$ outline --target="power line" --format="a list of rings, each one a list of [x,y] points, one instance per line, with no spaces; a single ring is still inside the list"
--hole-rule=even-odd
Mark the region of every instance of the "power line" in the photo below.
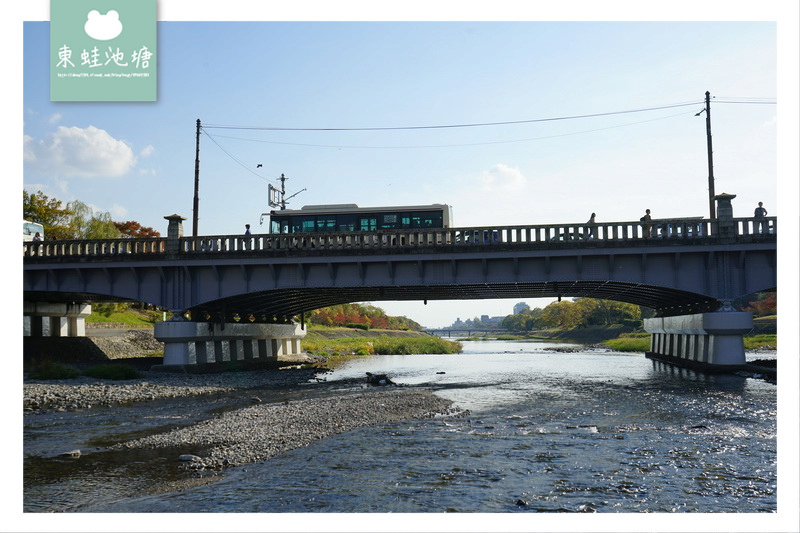
[[[354,127],[350,128],[334,127],[287,127],[263,126],[204,125],[203,128],[279,131],[382,131],[405,130],[436,129],[479,127],[521,124],[568,120],[634,113],[689,106],[696,106],[702,104],[702,100],[654,107],[590,114],[508,121],[438,125],[399,126],[383,127]]]
[[[477,146],[516,143],[550,139],[595,132],[624,127],[673,118],[679,116],[685,116],[687,112],[683,112],[662,117],[601,128],[580,131],[561,134],[528,138],[499,141],[491,141],[471,143],[426,145],[398,145],[394,146],[374,145],[338,145],[286,142],[218,135],[215,137],[229,139],[280,145],[326,148],[370,149],[410,149],[443,148]],[[212,136],[206,132],[206,135]]]
[[[254,171],[248,166],[225,149],[214,137],[207,133],[208,132],[203,131],[203,133],[227,155],[238,164],[243,167],[247,171],[263,180],[268,181],[268,179],[260,175]]]

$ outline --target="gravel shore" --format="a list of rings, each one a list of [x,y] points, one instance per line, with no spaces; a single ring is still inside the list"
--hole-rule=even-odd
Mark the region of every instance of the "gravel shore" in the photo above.
[[[24,381],[24,409],[30,414],[52,410],[71,410],[189,396],[240,391],[248,394],[252,391],[252,405],[226,412],[192,425],[112,445],[111,449],[162,448],[178,447],[197,450],[192,454],[175,455],[187,469],[217,469],[260,461],[291,449],[307,445],[316,440],[364,426],[405,419],[432,417],[438,414],[457,414],[451,402],[435,395],[428,390],[393,386],[369,387],[364,384],[351,384],[343,386],[314,382],[315,371],[311,369],[289,369],[211,374],[175,374],[143,371],[143,378],[122,382],[117,382],[83,377],[66,381]],[[276,402],[262,401],[260,390],[309,391],[296,400]]]
[[[142,378],[123,381],[100,380],[84,376],[68,380],[25,380],[23,406],[26,411],[42,409],[70,410],[179,397],[228,392],[240,389],[263,387],[283,387],[299,385],[314,378],[316,372],[312,369],[288,369],[284,370],[272,370],[199,374],[189,374],[145,371],[141,372]]]
[[[225,413],[218,417],[195,425],[119,444],[115,448],[154,448],[195,446],[199,455],[183,455],[179,458],[191,469],[216,469],[265,460],[288,450],[307,445],[316,440],[364,426],[412,418],[426,418],[451,410],[451,402],[438,397],[427,391],[383,387],[356,392],[341,392],[326,398],[306,399],[292,402],[255,405]]]

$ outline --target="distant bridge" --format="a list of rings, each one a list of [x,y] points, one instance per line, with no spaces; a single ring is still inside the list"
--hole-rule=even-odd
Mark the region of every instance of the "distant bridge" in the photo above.
[[[498,335],[511,334],[511,331],[504,329],[474,328],[465,329],[441,328],[430,328],[423,331],[432,335],[451,337],[453,336],[462,337],[468,337],[477,335],[488,336],[494,336]]]

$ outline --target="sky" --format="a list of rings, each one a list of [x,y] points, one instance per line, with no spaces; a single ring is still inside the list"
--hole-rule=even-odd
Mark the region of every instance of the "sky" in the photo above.
[[[61,103],[49,101],[47,0],[15,2],[2,22],[6,81],[4,155],[8,191],[2,215],[17,222],[19,187],[66,201],[79,200],[120,220],[135,220],[166,234],[166,214],[186,216],[185,233],[191,232],[196,120],[201,119],[199,231],[205,235],[241,233],[248,222],[257,233],[268,231],[259,219],[267,210],[267,186],[285,173],[289,195],[304,189],[288,206],[348,202],[364,206],[446,203],[452,206],[456,226],[532,224],[584,221],[595,211],[598,221],[636,221],[648,207],[654,217],[708,216],[706,131],[702,100],[711,91],[715,192],[736,194],[734,216],[750,216],[759,201],[782,220],[779,251],[781,288],[790,290],[781,318],[796,312],[798,189],[797,151],[798,7],[794,0],[667,2],[565,0],[561,2],[410,2],[300,1],[278,5],[268,2],[159,0],[157,103]],[[374,302],[391,314],[406,315],[426,326],[440,327],[475,316],[509,314],[517,299],[443,302]],[[270,131],[213,127],[352,128],[482,124],[521,121],[517,124],[382,131]],[[527,300],[533,308],[549,301]]]
[[[750,216],[760,200],[771,215],[779,215],[777,128],[779,86],[777,25],[774,20],[680,21],[569,21],[523,20],[409,21],[402,11],[378,21],[275,21],[248,2],[234,2],[228,12],[203,3],[205,18],[169,0],[159,3],[157,101],[143,103],[51,102],[49,94],[48,25],[46,16],[23,19],[23,188],[65,201],[79,200],[119,221],[133,220],[166,234],[166,214],[186,216],[184,232],[191,235],[197,119],[201,119],[198,226],[200,235],[238,234],[250,223],[255,233],[268,232],[267,188],[285,174],[289,209],[311,204],[344,203],[373,206],[443,203],[452,206],[454,226],[517,225],[584,221],[597,212],[597,221],[635,221],[649,208],[654,218],[708,216],[708,176],[705,114],[700,116],[706,91],[711,93],[715,191],[735,194],[734,216]],[[479,316],[506,316],[518,300],[374,302],[392,315],[404,315],[432,328]],[[413,126],[457,127],[369,131],[276,131],[257,128],[394,128]],[[527,300],[530,307],[543,307],[552,300]]]

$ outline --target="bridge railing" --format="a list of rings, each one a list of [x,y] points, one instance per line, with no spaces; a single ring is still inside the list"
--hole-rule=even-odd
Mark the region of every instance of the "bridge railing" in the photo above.
[[[166,238],[126,238],[122,239],[104,239],[82,240],[24,242],[24,256],[33,257],[96,256],[108,256],[138,254],[160,254],[166,251]]]
[[[541,247],[566,246],[575,247],[592,246],[596,243],[607,242],[631,243],[678,241],[715,241],[721,236],[754,239],[769,238],[777,234],[777,217],[767,217],[762,219],[746,218],[729,219],[727,227],[720,228],[719,221],[697,218],[654,219],[646,223],[640,221],[554,224],[543,225],[394,230],[370,232],[236,235],[184,237],[172,243],[165,237],[29,242],[24,242],[24,257],[35,257],[156,255],[171,253],[198,254],[202,253],[261,252],[299,250],[344,250],[447,247],[456,249],[480,246],[536,245]]]

